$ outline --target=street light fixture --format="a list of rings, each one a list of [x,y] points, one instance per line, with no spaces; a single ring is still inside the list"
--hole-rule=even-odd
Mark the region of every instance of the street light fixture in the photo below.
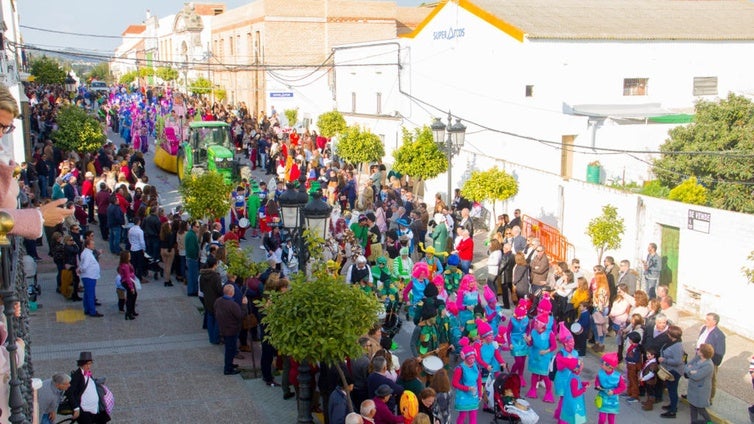
[[[306,228],[313,232],[317,236],[326,239],[329,228],[329,224],[332,208],[332,207],[322,200],[322,195],[321,191],[317,191],[312,194],[312,198],[303,209],[303,214],[306,221]]]
[[[448,163],[447,195],[448,206],[452,201],[452,157],[458,154],[463,146],[465,141],[466,126],[462,124],[460,118],[456,118],[456,122],[452,124],[452,117],[449,111],[447,119],[448,124],[447,128],[440,118],[435,118],[431,126],[434,142],[438,144],[441,150],[445,151]]]

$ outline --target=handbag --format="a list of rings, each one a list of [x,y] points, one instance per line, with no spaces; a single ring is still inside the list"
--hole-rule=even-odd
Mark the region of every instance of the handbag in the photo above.
[[[136,290],[139,291],[142,289],[142,285],[138,277],[134,277],[134,281],[133,282]]]
[[[250,313],[245,316],[243,320],[242,327],[245,330],[251,329],[257,327],[258,325],[258,320],[255,314],[251,313]]]

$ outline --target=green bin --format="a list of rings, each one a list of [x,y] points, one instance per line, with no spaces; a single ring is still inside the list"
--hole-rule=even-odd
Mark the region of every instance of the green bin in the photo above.
[[[590,183],[599,184],[601,183],[601,166],[597,165],[587,165],[587,172],[586,181]]]

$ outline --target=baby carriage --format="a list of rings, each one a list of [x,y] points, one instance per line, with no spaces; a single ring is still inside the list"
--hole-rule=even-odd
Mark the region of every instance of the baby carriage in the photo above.
[[[511,423],[534,424],[538,422],[539,416],[530,407],[528,402],[520,398],[520,390],[521,382],[518,374],[511,374],[503,372],[497,376],[494,382],[494,417],[492,422],[496,424],[501,423]]]
[[[161,264],[161,259],[152,257],[145,252],[144,254],[145,266],[147,273],[153,272],[153,277],[156,281],[158,278],[163,278],[165,274]]]
[[[386,298],[384,305],[385,312],[382,327],[382,337],[380,341],[381,346],[386,349],[392,349],[393,339],[400,331],[403,322],[399,315],[399,313],[402,308],[402,302],[392,301]]]

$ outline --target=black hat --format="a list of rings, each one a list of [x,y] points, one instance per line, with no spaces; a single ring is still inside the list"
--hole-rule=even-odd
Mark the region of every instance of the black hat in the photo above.
[[[80,365],[84,364],[88,362],[93,362],[92,352],[85,351],[84,352],[80,352],[79,358],[76,362]]]
[[[436,285],[432,282],[430,282],[425,288],[423,292],[424,296],[428,298],[438,296],[439,292],[439,291]]]
[[[373,222],[377,221],[376,220],[376,217],[374,213],[370,212],[369,211],[366,215],[367,219]]]
[[[378,397],[383,397],[389,395],[391,395],[393,392],[392,388],[388,385],[386,384],[382,384],[376,389],[375,394]]]
[[[637,332],[633,331],[628,334],[627,337],[631,342],[636,343],[640,343],[641,339],[641,335]]]

